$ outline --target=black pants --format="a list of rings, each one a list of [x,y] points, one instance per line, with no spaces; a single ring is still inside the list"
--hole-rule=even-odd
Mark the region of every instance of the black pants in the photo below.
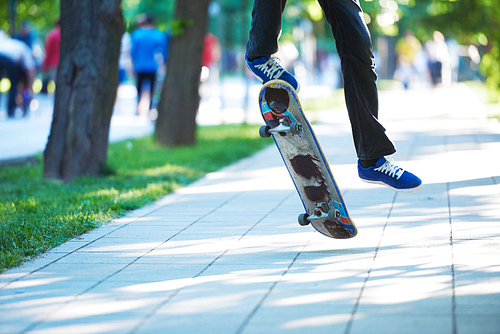
[[[345,97],[351,125],[355,148],[359,159],[367,160],[378,158],[395,153],[395,146],[385,133],[385,129],[378,121],[378,93],[376,83],[377,78],[372,50],[371,39],[369,32],[362,18],[362,10],[359,4],[359,0],[318,0],[332,29],[341,63],[341,67],[344,81]],[[278,37],[281,30],[281,17],[287,0],[254,0],[254,7],[252,13],[252,23],[246,50],[249,58],[255,58],[273,54],[278,51]]]
[[[8,100],[8,105],[7,109],[8,113],[8,117],[14,117],[15,113],[16,103],[16,99],[18,92],[18,86],[21,81],[25,78],[25,73],[21,65],[14,62],[9,58],[0,55],[0,79],[4,77],[8,78],[11,84]]]
[[[151,109],[152,105],[154,90],[154,88],[156,80],[156,73],[137,73],[137,83],[138,99],[138,103],[141,99],[142,87],[145,81],[149,81],[150,85],[150,103],[149,108]]]

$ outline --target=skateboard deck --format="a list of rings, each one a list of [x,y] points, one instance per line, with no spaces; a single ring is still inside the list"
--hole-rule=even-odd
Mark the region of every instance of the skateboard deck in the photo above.
[[[317,139],[310,124],[305,116],[296,92],[291,85],[281,80],[271,80],[262,87],[259,96],[259,106],[266,125],[261,127],[259,131],[262,137],[268,137],[272,135],[304,206],[306,213],[299,215],[299,224],[304,226],[310,224],[318,231],[329,238],[344,239],[355,237],[357,233],[357,229],[350,217],[340,191],[338,187]]]

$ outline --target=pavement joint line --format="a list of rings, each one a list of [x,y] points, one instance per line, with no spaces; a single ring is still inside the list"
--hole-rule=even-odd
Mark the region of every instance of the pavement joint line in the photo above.
[[[87,243],[71,251],[48,263],[26,274],[16,278],[0,287],[0,291],[6,288],[12,284],[25,278],[37,272],[46,268],[51,265],[72,254],[86,247],[119,230],[140,219],[141,218],[146,216],[162,208],[162,205],[147,212],[142,215],[132,218],[129,222],[119,226],[115,229],[114,229]],[[118,220],[123,217],[118,217],[109,221],[112,222]],[[106,225],[105,222],[102,226]],[[202,219],[203,217],[198,218]]]
[[[13,283],[21,280],[37,272],[46,268],[64,258],[80,250],[112,233],[124,227],[129,224],[121,226],[116,229],[109,232],[73,250],[48,263],[26,274],[16,278],[13,280],[0,287],[0,291],[6,288]]]
[[[166,240],[136,258],[122,268],[107,276],[90,287],[76,295],[70,300],[68,300],[63,303],[56,309],[52,311],[52,314],[57,312],[70,303],[74,302],[81,296],[91,291],[107,280],[121,272],[145,256],[174,238],[207,216],[221,208],[235,198],[242,195],[239,193],[224,202],[204,215],[198,218],[193,222],[171,236]],[[139,216],[127,223],[107,233],[77,249],[66,254],[44,266],[25,275],[9,283],[2,288],[4,288],[9,284],[47,267],[52,264],[81,249],[125,227],[143,217],[161,209],[164,206],[160,206],[140,216]],[[40,324],[45,323],[44,319],[34,322],[20,333],[25,333],[30,331]],[[46,315],[45,318],[46,318],[51,315]],[[214,260],[209,266],[216,261]],[[206,270],[205,268],[202,272]],[[201,274],[200,272],[197,276]]]
[[[387,214],[386,221],[382,229],[381,235],[377,246],[375,250],[371,265],[367,272],[365,279],[360,289],[360,291],[355,303],[349,319],[346,325],[345,334],[349,334],[351,330],[358,307],[365,288],[367,283],[370,278],[378,253],[380,249],[385,232],[387,226],[398,195],[398,192],[395,192],[393,198],[392,202]]]
[[[163,245],[195,224],[205,217],[216,211],[228,203],[235,198],[242,195],[239,193],[226,200],[221,204],[204,215],[198,218],[190,224],[186,226],[176,233],[171,236],[166,240],[136,258],[118,270],[102,279],[80,293],[74,295],[72,299],[61,303],[59,307],[52,311],[52,314],[56,313],[68,304],[77,300],[81,296],[89,292],[110,278],[121,272],[146,255]],[[77,249],[80,249],[85,247],[126,226],[142,217],[140,216],[135,219],[100,237]],[[48,313],[43,319],[34,322],[21,332],[22,333],[29,332],[45,321],[46,318],[50,316]],[[75,250],[42,267],[34,271],[35,272],[46,267],[77,251]],[[162,207],[159,207],[147,213],[149,214],[158,210]],[[198,277],[206,268],[205,269],[193,278]],[[216,261],[214,260],[209,266]],[[135,332],[134,328],[131,333]],[[182,291],[182,288],[178,289]],[[30,275],[31,273],[24,276]]]
[[[233,245],[237,243],[241,240],[276,209],[278,208],[296,192],[290,192],[290,194],[284,197],[275,207],[270,210],[244,233],[230,246],[220,254],[216,257],[206,266],[200,272],[193,276],[190,280],[191,281],[196,278],[199,277],[219,259],[227,253],[231,249]],[[166,299],[161,302],[152,310],[131,330],[130,334],[136,333],[146,322],[150,319],[163,307],[169,302],[184,289],[190,286],[189,281],[185,285],[179,288],[170,294]],[[228,203],[233,199],[245,193],[245,192],[239,194],[228,200],[223,204],[216,209],[211,212],[213,212]],[[272,287],[268,292],[269,294],[272,290]],[[298,255],[297,255],[292,262],[293,263]],[[194,224],[194,221],[190,226]],[[276,283],[275,281],[273,288]],[[291,265],[285,272],[289,269]]]
[[[454,251],[453,226],[452,206],[451,202],[450,189],[450,182],[446,182],[446,191],[448,210],[448,218],[450,231],[449,234],[449,240],[451,252],[451,264],[450,268],[452,277],[451,283],[452,293],[451,300],[452,330],[452,334],[457,334],[458,332],[457,320],[456,307],[456,278],[455,274]],[[449,153],[448,144],[449,146],[448,136],[444,136],[443,143],[445,153]],[[476,133],[473,137],[476,144],[480,145],[480,141]]]
[[[458,332],[456,308],[456,278],[455,273],[454,250],[453,227],[452,211],[451,207],[450,186],[449,182],[447,182],[446,185],[448,212],[449,227],[450,229],[449,236],[451,252],[451,270],[452,278],[451,282],[452,294],[451,298],[452,308],[452,333],[457,334]]]
[[[282,281],[283,277],[287,274],[290,269],[295,263],[297,259],[303,252],[317,232],[315,230],[314,232],[298,253],[296,255],[290,263],[288,267],[284,270],[279,279],[275,281],[261,299],[254,308],[249,314],[237,330],[236,334],[242,333],[253,317],[258,311],[262,305],[274,289],[278,283]]]

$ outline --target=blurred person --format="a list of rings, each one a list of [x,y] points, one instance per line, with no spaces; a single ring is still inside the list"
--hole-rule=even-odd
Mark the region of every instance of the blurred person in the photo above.
[[[363,19],[363,13],[358,0],[318,0],[332,29],[341,63],[344,82],[344,88],[346,103],[350,119],[355,147],[358,158],[357,168],[359,177],[366,182],[383,184],[397,191],[410,192],[420,189],[423,182],[415,175],[393,164],[386,156],[395,153],[396,149],[393,143],[386,134],[385,128],[378,122],[378,92],[376,82],[375,61],[369,31]],[[251,25],[245,58],[247,66],[263,83],[275,79],[283,80],[289,83],[298,91],[299,83],[293,75],[287,71],[271,56],[278,51],[278,39],[281,32],[281,19],[287,0],[254,0]]]
[[[445,37],[442,33],[438,31],[434,31],[432,39],[426,42],[425,47],[426,52],[428,57],[428,66],[432,84],[434,87],[441,83],[445,86],[451,85],[451,70],[450,57],[448,47],[445,41]]]
[[[55,27],[49,31],[46,37],[45,42],[45,57],[41,67],[44,74],[44,78],[43,82],[42,93],[46,93],[48,92],[47,88],[50,81],[55,82],[57,77],[57,68],[59,63],[60,55],[61,29],[60,31],[60,19],[57,19],[55,23]]]
[[[154,18],[150,15],[141,15],[139,19],[139,28],[131,34],[131,55],[134,71],[136,75],[136,79],[138,98],[138,107],[137,114],[139,114],[139,107],[141,103],[142,90],[144,82],[149,82],[150,89],[149,90],[150,95],[149,108],[151,110],[158,68],[165,63],[168,50],[168,46],[167,35],[154,27]]]
[[[461,48],[458,42],[454,39],[447,39],[446,42],[448,48],[449,54],[450,64],[451,78],[451,82],[454,83],[454,82],[458,82],[458,78],[460,61],[460,48]]]
[[[129,73],[132,71],[131,50],[131,38],[129,33],[125,32],[122,37],[121,42],[120,54],[119,59],[119,83],[122,83],[126,81]]]
[[[417,56],[422,50],[422,46],[419,40],[414,36],[412,32],[408,30],[405,32],[404,37],[399,40],[396,44],[395,48],[398,56],[398,67],[396,72],[396,76],[403,84],[405,89],[408,89],[411,81],[416,72],[415,65],[415,60]]]
[[[207,74],[208,78],[212,78],[217,82],[218,75],[216,65],[220,61],[222,53],[220,43],[217,37],[210,33],[205,34],[202,58],[202,66],[208,70]]]
[[[13,36],[13,38],[22,41],[31,49],[33,48],[34,36],[31,30],[31,26],[29,22],[25,20],[21,23],[20,31]]]
[[[36,74],[35,62],[30,49],[25,43],[15,39],[10,38],[0,29],[0,76],[4,76],[8,78],[11,84],[9,93],[7,113],[9,118],[15,118],[15,110],[18,105],[24,104],[23,115],[26,116],[28,110],[26,105],[31,98],[32,92],[31,88]],[[21,85],[23,86],[22,95],[18,95],[18,90]]]

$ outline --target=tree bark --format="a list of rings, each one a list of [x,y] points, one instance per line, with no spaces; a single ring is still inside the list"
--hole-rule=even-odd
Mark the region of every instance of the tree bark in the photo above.
[[[121,37],[124,31],[124,23],[121,7],[121,0],[63,0],[61,4],[61,46],[56,88],[54,114],[49,138],[44,154],[44,177],[68,181],[79,176],[88,175],[99,176],[102,166],[106,164],[110,123],[118,85],[118,60],[120,51]]]
[[[175,31],[169,49],[166,76],[158,106],[158,116],[155,129],[155,136],[158,142],[164,146],[190,145],[195,143],[196,121],[196,116],[200,100],[199,87],[204,39],[207,25],[209,0],[177,0],[175,18],[176,26],[182,28],[180,33]]]

